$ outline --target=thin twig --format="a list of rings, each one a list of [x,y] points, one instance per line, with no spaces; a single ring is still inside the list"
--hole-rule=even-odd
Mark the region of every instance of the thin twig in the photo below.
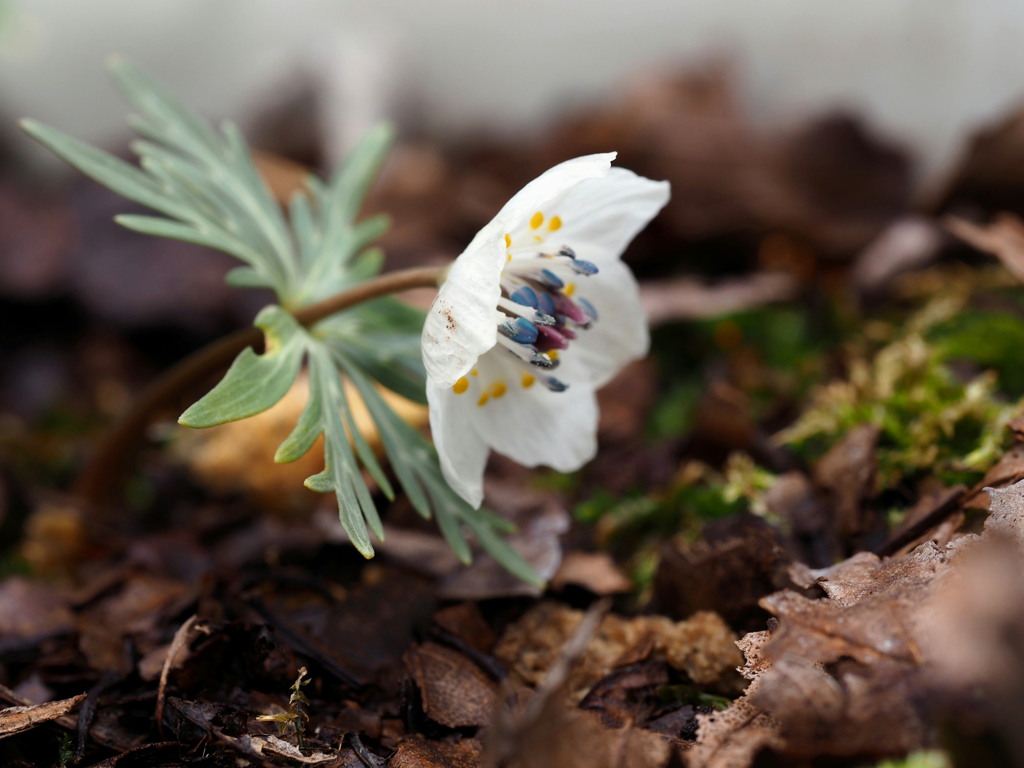
[[[155,711],[155,720],[158,731],[162,736],[164,732],[163,717],[166,695],[166,689],[170,672],[179,654],[189,642],[192,629],[198,619],[198,615],[192,614],[179,628],[176,632],[169,648],[162,667],[158,687]]]
[[[197,351],[177,364],[148,386],[100,442],[94,454],[74,484],[72,493],[88,506],[99,506],[109,501],[120,482],[127,465],[128,457],[157,413],[207,377],[224,368],[245,348],[258,345],[264,337],[259,329],[251,327],[230,334]],[[322,301],[293,312],[295,319],[306,328],[333,314],[371,299],[415,288],[436,287],[445,267],[419,267],[387,273]]]

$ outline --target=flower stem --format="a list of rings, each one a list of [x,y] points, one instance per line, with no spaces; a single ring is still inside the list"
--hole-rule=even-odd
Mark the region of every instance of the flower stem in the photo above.
[[[198,350],[174,366],[149,385],[99,442],[95,452],[77,478],[72,490],[73,495],[90,506],[99,506],[109,501],[120,483],[128,463],[128,457],[158,412],[167,407],[205,378],[226,367],[245,348],[257,345],[263,340],[263,333],[257,327],[249,327],[228,335]],[[415,288],[436,287],[447,267],[418,267],[386,273],[322,301],[302,308],[292,313],[299,323],[307,327],[335,313],[372,299]]]

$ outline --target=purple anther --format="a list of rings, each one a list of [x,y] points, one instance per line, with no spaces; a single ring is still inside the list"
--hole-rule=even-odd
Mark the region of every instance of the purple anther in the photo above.
[[[586,313],[569,298],[563,294],[559,293],[554,296],[556,314],[560,314],[579,324],[584,325],[588,323],[589,319]]]
[[[568,348],[568,340],[562,332],[549,327],[538,327],[538,337],[535,343],[535,347],[540,351],[545,352],[554,349],[563,350]]]

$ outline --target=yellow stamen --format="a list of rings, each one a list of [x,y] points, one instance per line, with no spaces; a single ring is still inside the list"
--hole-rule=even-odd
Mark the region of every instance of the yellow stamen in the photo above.
[[[455,383],[452,388],[455,394],[461,394],[467,391],[469,384],[469,380],[465,377],[460,377]]]
[[[548,229],[553,232],[561,228],[562,224],[562,221],[559,216],[553,216],[548,223]]]
[[[512,256],[509,252],[509,254],[507,254],[506,261],[509,262],[512,260]]]
[[[471,372],[471,375],[475,377],[479,375],[479,370],[474,368]]]
[[[506,386],[504,382],[499,380],[494,383],[491,388],[491,396],[496,399],[502,397],[506,392]]]
[[[538,211],[532,217],[530,221],[530,227],[535,230],[539,228],[544,222],[544,217],[543,213]]]
[[[553,360],[557,360],[558,358],[558,351],[556,350],[550,350],[546,353],[549,358]]]
[[[512,240],[510,234],[506,233],[504,237],[506,248],[510,248]]]
[[[486,392],[482,394],[477,403],[478,406],[482,407],[486,405],[489,399],[489,395]]]
[[[574,294],[576,287],[574,283],[569,283],[565,285],[562,291],[563,295],[570,297]]]
[[[534,384],[536,380],[534,376],[528,373],[524,373],[522,376],[521,381],[523,388],[529,388]]]

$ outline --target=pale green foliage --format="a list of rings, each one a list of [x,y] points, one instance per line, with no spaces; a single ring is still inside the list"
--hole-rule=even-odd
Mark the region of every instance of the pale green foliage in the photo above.
[[[376,456],[357,429],[346,398],[342,375],[352,382],[372,416],[395,475],[416,509],[426,517],[435,517],[442,532],[462,561],[469,561],[471,551],[462,531],[467,528],[504,567],[530,583],[538,583],[538,576],[497,533],[510,530],[506,521],[485,511],[471,509],[442,479],[433,447],[387,405],[375,387],[378,382],[408,399],[424,403],[424,374],[418,346],[424,313],[388,298],[363,303],[304,329],[290,313],[376,276],[384,260],[379,250],[368,247],[389,225],[385,216],[356,221],[361,204],[390,146],[393,135],[387,126],[370,131],[328,183],[309,176],[305,192],[293,196],[285,215],[262,180],[240,131],[228,121],[217,131],[183,107],[168,93],[124,60],[111,62],[112,76],[137,112],[130,122],[143,139],[132,144],[142,167],[136,167],[35,121],[23,121],[24,130],[89,177],[163,216],[121,215],[115,220],[134,231],[196,243],[226,252],[244,262],[226,278],[236,286],[272,288],[279,302],[260,311],[255,324],[265,332],[265,351],[243,350],[218,385],[181,416],[182,425],[206,427],[255,415],[277,403],[292,386],[305,363],[309,370],[310,398],[294,430],[275,453],[278,463],[299,459],[324,435],[325,470],[307,479],[306,485],[315,491],[336,493],[341,522],[356,548],[367,558],[374,554],[369,532],[383,539],[382,525],[361,471],[366,470],[389,499],[395,492]]]

